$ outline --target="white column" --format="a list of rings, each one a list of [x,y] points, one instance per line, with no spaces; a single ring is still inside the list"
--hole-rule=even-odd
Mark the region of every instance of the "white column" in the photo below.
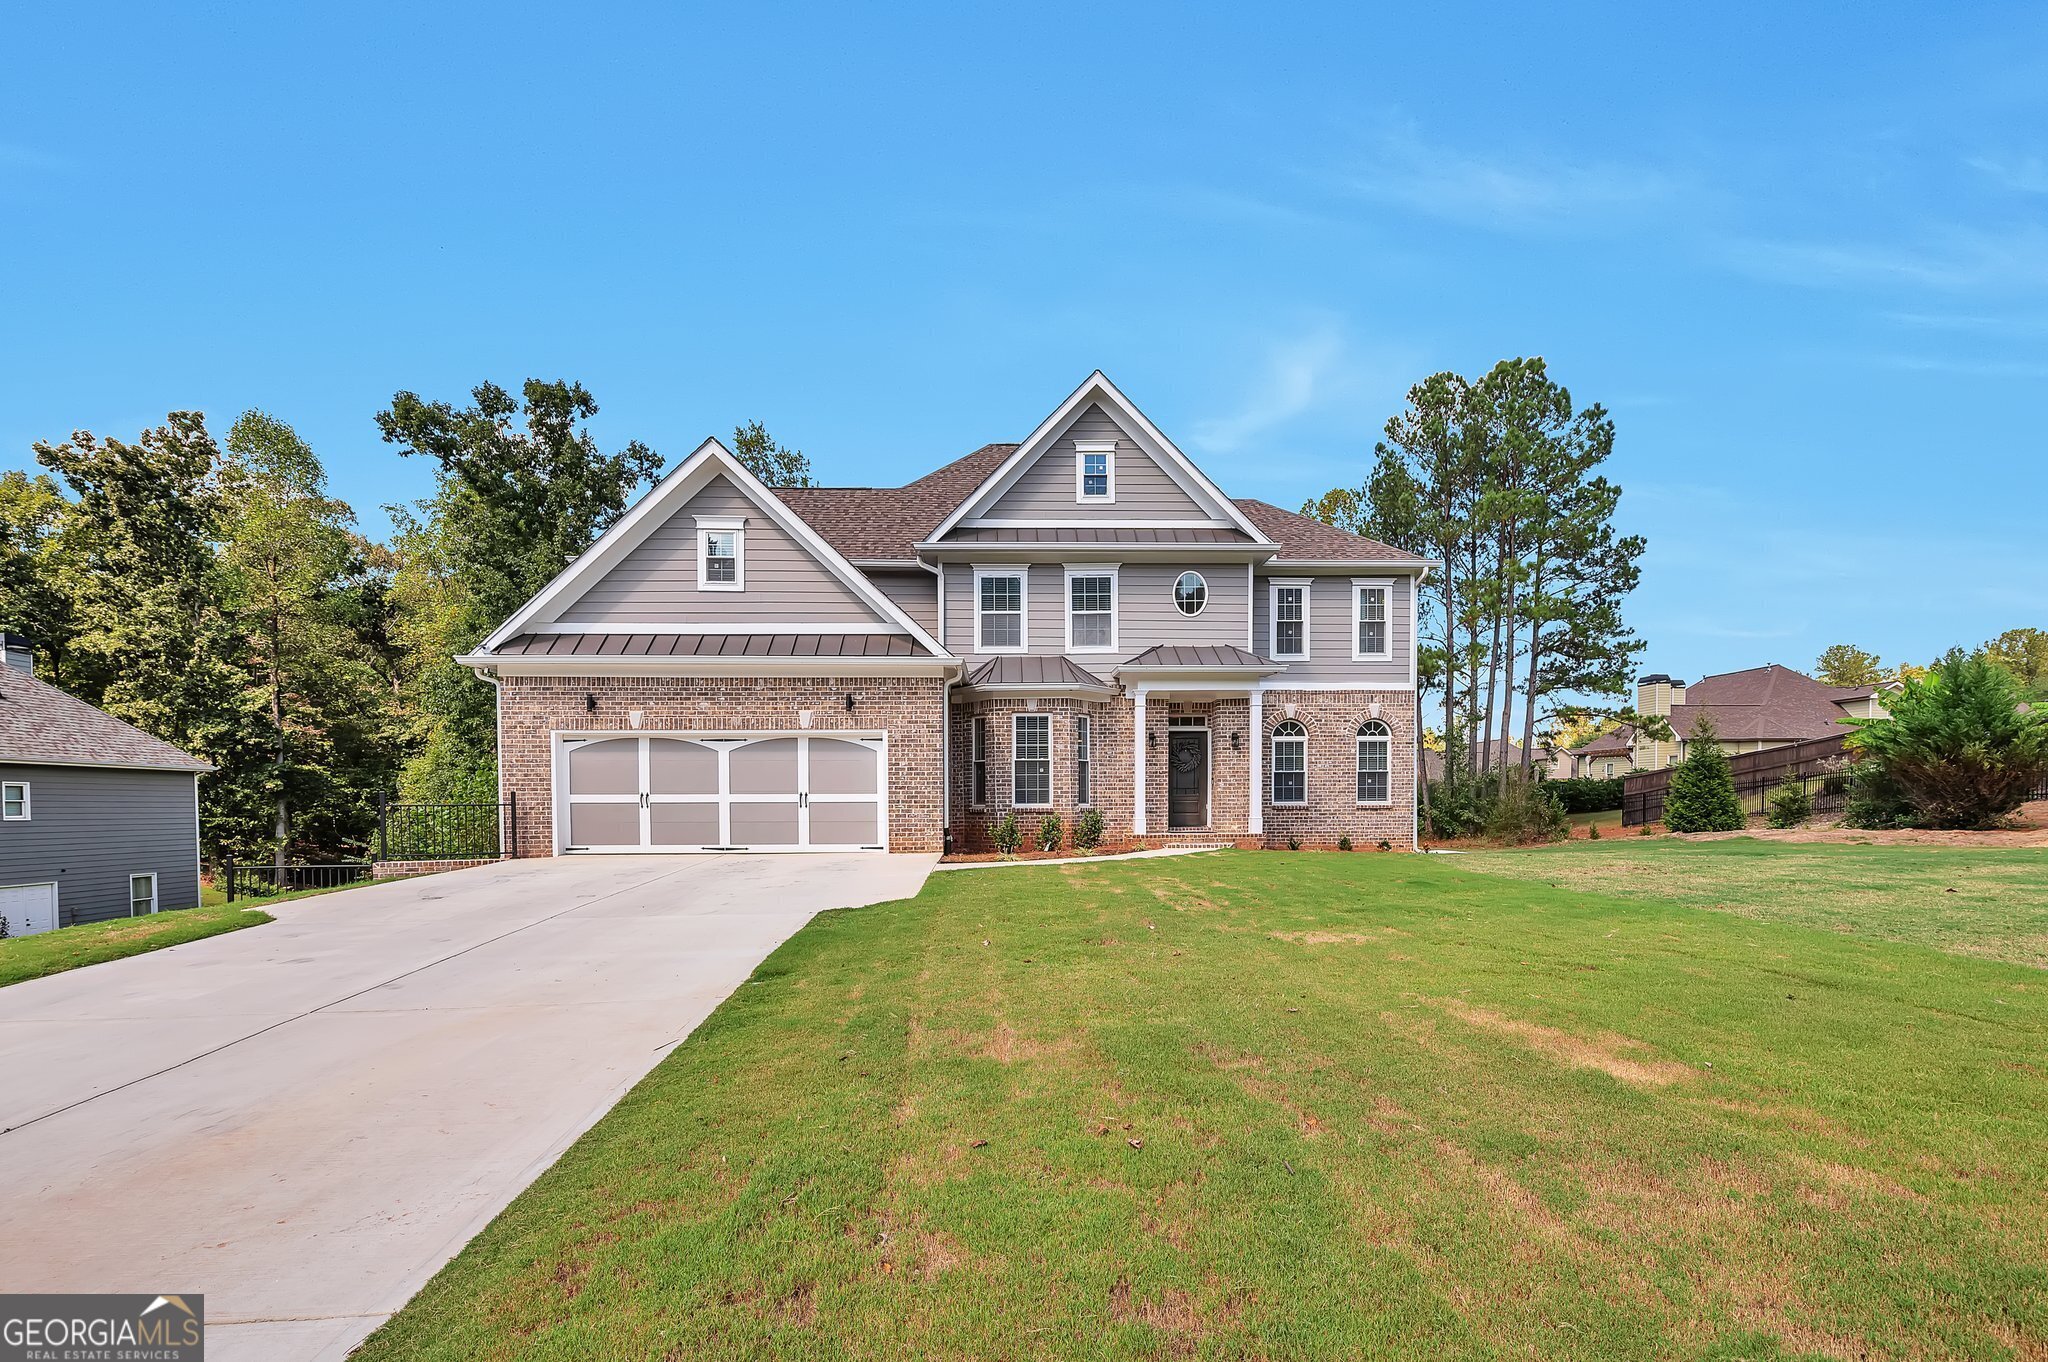
[[[1135,837],[1146,834],[1146,801],[1147,693],[1142,687],[1133,691],[1134,705],[1133,767],[1134,781],[1132,829]]]
[[[1254,834],[1263,834],[1263,775],[1262,768],[1264,748],[1262,713],[1262,692],[1255,687],[1249,694],[1249,728],[1248,739],[1250,746],[1249,773],[1249,831]]]

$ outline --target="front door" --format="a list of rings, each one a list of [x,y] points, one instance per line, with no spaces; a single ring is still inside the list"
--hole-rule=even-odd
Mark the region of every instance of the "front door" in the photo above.
[[[1175,729],[1169,731],[1168,824],[1173,829],[1206,827],[1208,823],[1209,773],[1208,731],[1200,729]]]

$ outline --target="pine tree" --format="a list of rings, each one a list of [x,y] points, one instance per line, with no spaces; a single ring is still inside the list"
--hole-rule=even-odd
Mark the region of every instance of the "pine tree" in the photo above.
[[[1672,771],[1664,807],[1664,824],[1673,832],[1702,832],[1739,831],[1747,826],[1747,819],[1736,794],[1731,769],[1725,754],[1720,749],[1717,732],[1710,719],[1703,716],[1697,721],[1689,738],[1687,756]]]

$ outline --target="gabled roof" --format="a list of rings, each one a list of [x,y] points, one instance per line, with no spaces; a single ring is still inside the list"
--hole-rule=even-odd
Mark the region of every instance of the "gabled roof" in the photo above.
[[[1423,566],[1426,560],[1416,555],[1255,499],[1237,499],[1236,504],[1264,537],[1280,545],[1280,553],[1274,561],[1276,566],[1289,561],[1359,562],[1381,565],[1408,564]]]
[[[994,657],[969,671],[962,682],[967,687],[986,690],[1034,689],[1109,691],[1113,689],[1108,682],[1061,656],[1037,654],[1015,654]]]
[[[946,657],[944,647],[852,564],[846,557],[747,470],[716,438],[706,440],[560,574],[495,630],[473,654],[460,660],[472,665],[489,665],[497,648],[520,635],[544,631],[556,621],[559,612],[578,598],[585,587],[601,578],[714,478],[723,475],[766,517],[774,522],[886,623],[895,625],[929,656]]]
[[[1844,732],[1842,703],[1874,694],[1872,687],[1834,687],[1778,663],[1704,678],[1686,688],[1684,704],[1673,704],[1668,721],[1678,737],[1690,737],[1700,717],[1710,718],[1720,738],[1729,740],[1796,739],[1832,736]]]
[[[928,539],[939,540],[984,504],[993,502],[1042,454],[1055,443],[1077,415],[1091,404],[1100,405],[1166,473],[1198,502],[1206,502],[1218,519],[1259,541],[1264,538],[1230,499],[1152,423],[1100,370],[1096,370],[939,523]]]
[[[0,762],[203,772],[215,769],[212,764],[191,755],[28,674],[10,667],[0,667]]]

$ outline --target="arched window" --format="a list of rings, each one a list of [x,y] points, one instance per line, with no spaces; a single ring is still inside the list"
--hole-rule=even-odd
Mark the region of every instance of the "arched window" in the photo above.
[[[1298,722],[1289,719],[1276,726],[1272,734],[1271,789],[1271,802],[1276,805],[1298,805],[1306,803],[1306,729]]]
[[[1371,719],[1361,726],[1357,735],[1357,802],[1361,804],[1385,804],[1391,801],[1390,769],[1391,731],[1385,723]]]

